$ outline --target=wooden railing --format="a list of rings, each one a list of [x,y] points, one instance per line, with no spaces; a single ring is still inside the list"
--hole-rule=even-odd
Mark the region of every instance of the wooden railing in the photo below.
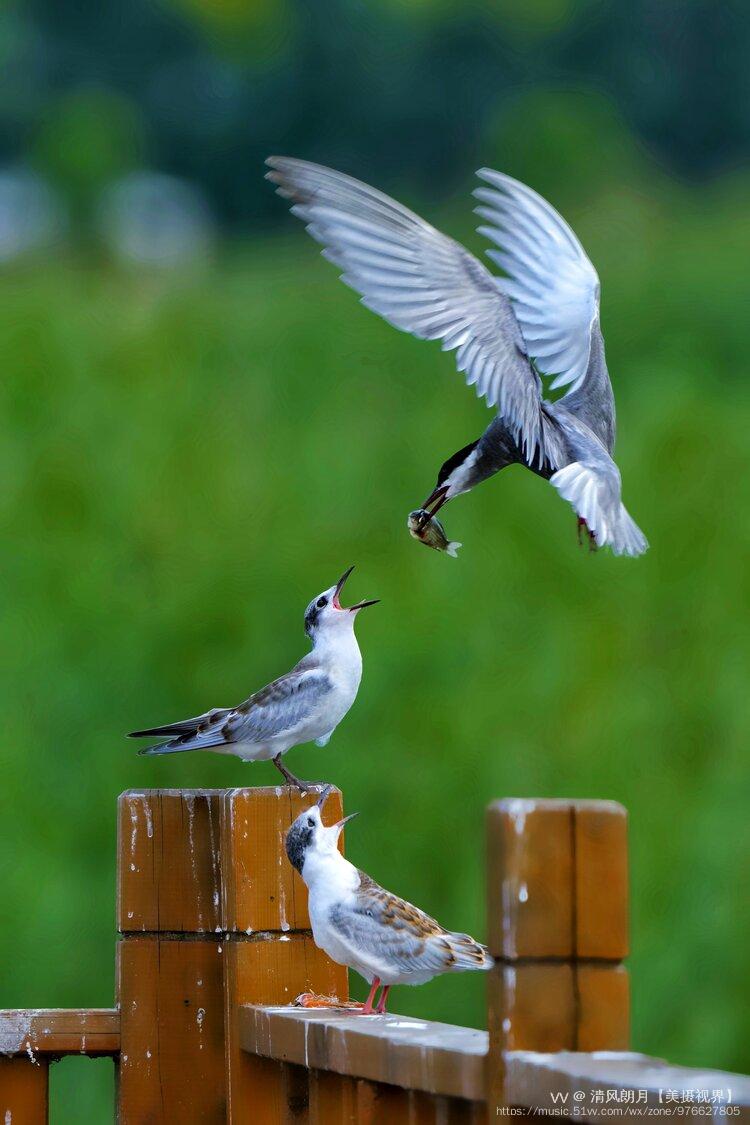
[[[311,799],[282,787],[250,790],[128,792],[119,800],[117,1002],[115,1009],[0,1012],[0,1125],[36,1125],[47,1120],[49,1062],[69,1053],[112,1057],[116,1068],[116,1118],[123,1125],[251,1121],[260,1125],[294,1122],[452,1123],[485,1121],[514,1106],[596,1119],[656,1106],[674,1112],[681,1092],[687,1106],[732,1106],[727,1117],[750,1105],[750,1081],[735,1075],[684,1070],[628,1053],[627,899],[626,818],[621,806],[608,802],[502,800],[488,807],[488,942],[497,962],[488,979],[488,1033],[399,1016],[365,1017],[334,1010],[307,1010],[289,1006],[298,994],[309,990],[348,999],[347,973],[315,947],[310,931],[305,887],[283,854],[286,829]],[[325,812],[331,820],[342,816],[341,795],[334,790]]]

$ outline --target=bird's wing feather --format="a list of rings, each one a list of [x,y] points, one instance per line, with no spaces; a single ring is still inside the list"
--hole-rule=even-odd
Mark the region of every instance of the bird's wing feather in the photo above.
[[[448,932],[428,915],[411,904],[387,891],[364,873],[360,872],[360,882],[353,905],[339,906],[332,912],[331,923],[338,939],[351,953],[352,960],[377,965],[386,962],[402,973],[443,972],[459,969],[489,967],[490,962],[484,948],[467,935]]]
[[[330,169],[296,159],[271,156],[269,177],[281,195],[293,202],[292,211],[304,221],[310,234],[325,247],[324,256],[342,270],[342,279],[361,295],[363,304],[400,329],[419,338],[441,340],[443,350],[456,350],[456,364],[471,385],[506,419],[531,460],[539,443],[540,383],[529,361],[510,301],[499,289],[495,278],[472,254],[396,201],[361,182]]]
[[[258,742],[295,727],[321,698],[333,690],[333,684],[328,674],[319,668],[296,668],[256,693],[234,710],[228,722],[227,737],[229,741]]]
[[[203,714],[183,720],[165,724],[132,732],[127,736],[132,738],[151,737],[170,734],[175,735],[187,733],[194,733],[201,724],[229,714],[232,708],[222,709],[215,708]]]
[[[167,753],[182,750],[207,749],[234,743],[256,744],[294,727],[303,719],[314,703],[331,690],[333,686],[327,673],[316,668],[298,668],[273,681],[236,708],[213,710],[195,718],[141,733],[174,733],[174,737],[162,745],[143,752]]]
[[[617,466],[597,437],[578,420],[558,405],[549,405],[563,430],[568,446],[574,460],[556,471],[549,481],[565,499],[569,501],[580,518],[584,519],[599,546],[609,546],[615,555],[640,555],[648,549],[648,542],[621,501],[621,478]]]
[[[509,277],[496,279],[501,288],[512,300],[528,351],[544,374],[555,376],[552,387],[572,384],[573,390],[584,381],[589,363],[592,327],[598,318],[600,288],[597,273],[572,229],[546,200],[524,184],[504,174],[482,168],[477,175],[492,186],[477,188],[473,193],[482,203],[475,211],[489,223],[478,230],[500,248],[488,251],[488,256],[505,270]]]

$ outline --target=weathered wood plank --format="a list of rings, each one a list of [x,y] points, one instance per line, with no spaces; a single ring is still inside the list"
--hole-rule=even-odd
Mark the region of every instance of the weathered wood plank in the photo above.
[[[222,827],[224,879],[224,930],[249,934],[256,932],[286,932],[310,929],[305,884],[288,861],[285,851],[285,838],[287,830],[300,813],[314,803],[317,794],[304,795],[291,786],[227,790],[222,795]],[[343,815],[341,792],[333,788],[327,800],[324,815],[326,823],[333,823]]]
[[[623,965],[579,962],[576,966],[577,1012],[577,1023],[575,1045],[578,1052],[587,1052],[601,1050],[605,1044],[608,1051],[626,1051],[630,1044],[630,988],[628,972]]]
[[[310,1125],[355,1125],[357,1110],[357,1083],[356,1079],[329,1071],[309,1069],[308,1074],[309,1117]]]
[[[239,1011],[241,1004],[289,1004],[300,992],[310,991],[348,998],[348,972],[328,959],[315,945],[310,934],[306,888],[286,858],[284,841],[287,829],[302,810],[314,803],[315,795],[301,796],[295,789],[277,788],[226,791],[221,800],[221,825],[224,919],[227,931],[225,943],[225,1008],[227,1119],[230,1123],[243,1121],[246,1107],[252,1103],[256,1125],[279,1125],[299,1102],[300,1090],[289,1092],[290,1073],[241,1050]],[[342,816],[341,794],[334,789],[327,802],[324,816],[328,824]]]
[[[167,1125],[176,1120],[199,1120],[217,1125],[225,1120],[223,937],[219,826],[220,791],[144,790],[124,793],[119,800],[118,877],[118,923],[123,934],[117,953],[117,997],[121,1012],[121,1041],[117,1088],[118,1120],[127,1125],[133,1122]]]
[[[223,952],[221,941],[185,940],[146,936],[129,938],[118,945],[118,995],[121,1005],[121,1046],[118,1083],[119,1119],[124,1125],[139,1122],[167,1125],[177,1121],[223,1122],[225,1113]]]
[[[491,1061],[487,1069],[489,1101],[498,1105],[506,1099],[502,1089],[503,1059],[507,1050],[621,1050],[629,1045],[629,977],[620,960],[628,951],[628,901],[627,820],[624,808],[612,801],[536,800],[510,799],[493,802],[487,809],[487,885],[489,948],[497,963],[488,977],[488,1021]]]
[[[437,1106],[439,1120],[477,1120],[484,1093],[482,1069],[488,1045],[487,1032],[395,1016],[364,1017],[334,1010],[245,1006],[240,1010],[240,1035],[243,1049],[277,1062],[291,1063],[310,1072],[309,1107],[311,1123],[356,1120],[357,1105],[361,1110],[381,1097],[391,1105],[397,1122],[401,1104],[394,1090],[377,1093],[384,1086],[406,1089],[411,1120],[432,1123]],[[566,1092],[583,1091],[576,1103],[595,1107],[587,1116],[596,1121],[597,1091],[605,1091],[600,1104],[606,1104],[606,1089],[634,1092],[633,1101],[623,1097],[621,1104],[636,1104],[638,1091],[648,1092],[647,1105],[658,1104],[659,1091],[670,1090],[686,1094],[685,1105],[696,1090],[724,1091],[726,1101],[744,1110],[750,1108],[750,1077],[730,1073],[673,1066],[661,1060],[629,1052],[552,1052],[510,1051],[505,1057],[507,1103],[533,1110],[550,1110]]]
[[[10,1125],[47,1125],[48,1119],[49,1069],[48,1058],[0,1057],[0,1120]]]
[[[691,1106],[702,1101],[694,1095],[722,1091],[725,1097],[709,1103],[716,1107],[732,1104],[743,1114],[750,1110],[750,1077],[731,1073],[674,1066],[665,1061],[634,1053],[609,1051],[588,1053],[566,1052],[547,1054],[528,1052],[511,1052],[506,1057],[506,1094],[509,1104],[550,1111],[555,1105],[561,1113],[566,1105],[575,1105],[591,1121],[612,1121],[612,1106],[672,1106]],[[605,1106],[609,1112],[596,1115],[597,1106]],[[738,1116],[726,1116],[726,1120],[738,1121]],[[670,1090],[676,1097],[668,1097]],[[679,1109],[672,1115],[679,1117]]]
[[[219,841],[219,790],[136,790],[121,794],[118,804],[117,926],[121,933],[141,932],[214,933],[221,930],[221,883]]]
[[[546,958],[569,959],[574,956],[574,869],[572,849],[572,818],[571,801],[507,799],[491,803],[487,811],[488,855],[488,945],[493,956],[514,960],[522,958]]]
[[[484,1061],[487,1049],[487,1033],[476,1030],[393,1015],[378,1017],[365,1017],[329,1009],[269,1008],[246,1005],[241,1008],[239,1020],[240,1042],[244,1051],[295,1063],[311,1068],[444,1096],[472,1101],[482,1100]]]
[[[574,848],[575,872],[575,915],[576,919],[575,954],[577,959],[604,959],[619,961],[626,957],[629,951],[627,816],[625,808],[614,801],[574,801],[573,808],[575,825]]]
[[[118,1053],[120,1046],[120,1017],[118,1009],[22,1009],[0,1011],[0,1055],[45,1056],[61,1056],[75,1054],[91,1056],[111,1056]]]
[[[488,985],[488,1026],[495,1040],[502,1043],[502,1050],[528,1050],[553,1051],[570,1047],[575,1041],[578,1014],[576,1001],[574,965],[569,962],[540,962],[509,964],[500,961],[493,967]]]

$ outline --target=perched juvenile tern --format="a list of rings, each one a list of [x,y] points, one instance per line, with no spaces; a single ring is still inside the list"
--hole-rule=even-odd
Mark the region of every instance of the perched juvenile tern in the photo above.
[[[478,230],[499,248],[487,253],[509,276],[497,278],[467,250],[390,197],[340,172],[287,157],[270,157],[268,177],[325,249],[322,254],[342,270],[342,279],[362,296],[362,303],[396,327],[420,338],[442,341],[442,350],[456,350],[457,367],[497,414],[483,435],[451,456],[439,470],[436,486],[423,505],[425,523],[446,503],[511,464],[520,463],[547,480],[571,503],[593,547],[608,545],[615,554],[638,555],[647,550],[647,541],[621,502],[620,475],[612,456],[615,437],[614,398],[605,360],[599,313],[600,284],[595,270],[569,225],[546,200],[516,179],[485,168],[477,173],[485,183],[473,192],[480,202],[477,212],[487,223]],[[554,403],[545,399],[538,371],[553,377],[552,388],[569,385],[569,391]]]
[[[193,750],[207,750],[236,756],[245,761],[272,760],[287,782],[304,791],[318,783],[300,781],[282,765],[282,755],[297,745],[314,740],[323,747],[355,701],[362,674],[362,656],[353,630],[358,611],[376,603],[377,599],[363,600],[350,607],[340,605],[341,590],[354,567],[350,567],[334,586],[324,591],[310,602],[305,612],[305,630],[312,642],[312,651],[302,658],[289,673],[273,681],[235,708],[214,709],[196,717],[131,733],[130,737],[169,736],[168,740],[139,752],[148,755],[161,755]]]
[[[287,832],[286,849],[289,860],[301,875],[309,890],[308,906],[314,941],[335,962],[353,968],[372,985],[362,1010],[363,1014],[384,1013],[390,987],[395,984],[421,985],[442,973],[469,970],[488,970],[493,963],[487,949],[468,935],[445,930],[439,923],[416,907],[387,891],[342,856],[337,846],[341,830],[355,814],[351,814],[330,827],[323,826],[321,812],[330,790],[327,785],[315,805],[300,814]],[[306,993],[300,1000],[303,1006],[316,1006],[316,997]],[[383,989],[378,1005],[374,1006],[376,993],[381,985]]]

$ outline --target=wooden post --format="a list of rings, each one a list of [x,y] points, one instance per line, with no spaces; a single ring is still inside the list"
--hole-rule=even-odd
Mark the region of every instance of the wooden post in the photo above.
[[[287,1004],[306,989],[347,997],[347,972],[332,964],[312,943],[303,884],[289,864],[283,847],[287,827],[314,798],[283,787],[227,791],[154,790],[124,793],[119,803],[118,882],[118,997],[121,1013],[121,1044],[118,1083],[118,1121],[123,1125],[170,1125],[174,1121],[234,1122],[251,1118],[258,1125],[286,1120],[288,1086],[280,1064],[242,1055],[237,1034],[236,1006],[241,1003]],[[334,790],[326,808],[326,820],[341,816],[341,795]]]
[[[118,1121],[123,1125],[190,1120],[223,1121],[225,1095],[223,1051],[224,1019],[218,791],[156,790],[124,793],[119,801],[118,868],[118,928],[122,935],[117,958],[117,994],[121,1012],[121,1044],[118,1081]]]
[[[311,937],[305,885],[286,857],[284,843],[287,828],[314,799],[286,786],[273,788],[229,790],[222,795],[221,826],[225,936],[224,989],[226,1017],[226,1054],[227,1122],[238,1123],[252,1119],[255,1125],[270,1125],[307,1115],[308,1083],[278,1062],[245,1053],[240,1048],[238,1005],[249,1003],[272,1005],[289,1004],[304,990],[348,999],[348,976],[346,970],[330,961],[315,945]],[[332,790],[323,813],[327,824],[342,817],[341,792]]]
[[[490,1116],[503,1100],[503,1052],[507,1050],[556,1051],[627,1050],[629,1042],[629,989],[627,972],[621,962],[628,952],[628,895],[626,813],[621,805],[606,801],[538,800],[513,799],[494,802],[488,807],[487,830],[488,910],[489,949],[497,962],[488,984],[488,1025],[490,1036],[488,1063],[488,1105]]]
[[[49,1068],[47,1058],[25,1057],[0,1057],[0,1121],[22,1125],[48,1125],[48,1086]]]

